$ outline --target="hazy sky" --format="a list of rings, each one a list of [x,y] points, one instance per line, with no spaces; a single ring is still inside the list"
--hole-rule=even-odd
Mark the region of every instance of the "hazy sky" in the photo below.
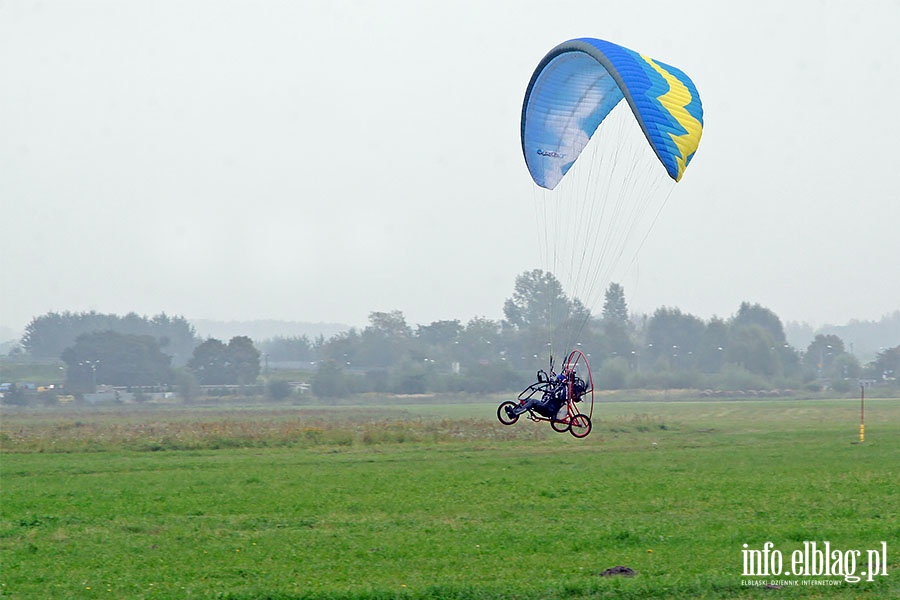
[[[499,319],[518,273],[543,266],[535,244],[534,190],[520,151],[519,122],[523,92],[538,61],[557,43],[579,36],[606,38],[683,69],[694,79],[704,104],[705,128],[699,150],[681,183],[677,185],[629,274],[621,279],[634,312],[672,305],[703,318],[732,316],[742,301],[759,302],[783,318],[820,324],[877,318],[900,307],[900,123],[897,106],[900,89],[900,1],[725,2],[387,1],[382,2],[185,0],[36,1],[4,0],[0,6],[0,326],[20,331],[31,318],[53,310],[176,315],[223,320],[278,319],[366,324],[369,311],[402,310],[411,324],[478,316]]]

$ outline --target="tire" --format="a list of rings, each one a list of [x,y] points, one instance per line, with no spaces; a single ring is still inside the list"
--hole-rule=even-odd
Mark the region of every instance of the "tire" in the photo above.
[[[590,433],[592,425],[589,417],[585,414],[579,413],[572,417],[569,430],[572,435],[577,438],[584,438]]]
[[[553,430],[560,433],[564,433],[570,430],[571,424],[568,419],[564,421],[562,420],[557,420],[556,418],[552,418],[550,422],[551,426]]]
[[[504,401],[498,406],[497,413],[497,417],[500,422],[505,425],[511,425],[517,422],[519,418],[519,415],[511,416],[507,414],[506,407],[513,408],[517,406],[516,402],[508,401]]]

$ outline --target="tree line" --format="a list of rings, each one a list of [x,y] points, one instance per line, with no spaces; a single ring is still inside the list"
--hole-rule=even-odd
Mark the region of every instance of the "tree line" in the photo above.
[[[72,346],[82,334],[111,331],[121,334],[137,336],[148,336],[154,338],[162,351],[169,356],[175,365],[183,365],[191,356],[198,343],[195,330],[185,318],[179,316],[171,317],[163,313],[149,318],[132,313],[123,316],[99,313],[95,311],[76,313],[68,312],[51,312],[33,319],[26,327],[21,342],[22,349],[34,360],[58,360],[66,349]]]
[[[568,298],[557,279],[550,273],[535,269],[518,275],[513,292],[504,304],[502,321],[476,317],[467,321],[445,320],[412,327],[400,311],[371,312],[367,327],[351,329],[328,338],[286,337],[255,342],[241,335],[226,342],[212,338],[201,341],[185,318],[162,315],[147,318],[131,314],[122,317],[92,313],[51,313],[36,318],[27,326],[21,349],[35,359],[60,358],[66,365],[66,386],[81,393],[102,384],[126,386],[177,386],[185,396],[196,395],[198,385],[255,385],[268,364],[289,362],[308,372],[313,393],[324,398],[363,392],[414,394],[430,392],[485,392],[514,390],[529,383],[537,369],[549,367],[551,352],[558,363],[576,346],[588,355],[598,389],[650,388],[679,388],[741,390],[820,388],[826,385],[838,391],[849,390],[861,378],[890,382],[900,367],[900,346],[882,351],[870,364],[862,365],[837,335],[817,335],[806,348],[795,348],[787,342],[782,322],[774,312],[758,304],[742,303],[733,317],[704,320],[675,308],[660,307],[651,315],[631,315],[622,286],[613,282],[607,289],[601,314],[594,315],[576,298]],[[284,397],[284,381],[271,389]]]
[[[742,303],[733,317],[704,320],[675,308],[661,307],[651,315],[631,316],[621,284],[609,284],[601,314],[594,316],[576,299],[567,298],[554,275],[535,269],[517,277],[513,294],[504,304],[504,320],[498,321],[476,318],[464,324],[459,321],[443,321],[411,328],[400,312],[372,313],[367,328],[349,331],[316,345],[302,339],[294,340],[298,355],[315,356],[320,362],[318,382],[321,392],[337,395],[351,391],[389,391],[400,393],[432,391],[507,390],[528,382],[538,368],[547,368],[551,348],[556,354],[556,365],[575,346],[587,354],[593,368],[595,386],[601,389],[649,388],[654,389],[688,388],[730,390],[821,389],[824,385],[841,392],[855,387],[859,379],[889,380],[900,365],[900,346],[883,351],[872,363],[862,366],[837,335],[818,335],[804,348],[796,349],[787,342],[782,322],[774,312],[758,304]]]

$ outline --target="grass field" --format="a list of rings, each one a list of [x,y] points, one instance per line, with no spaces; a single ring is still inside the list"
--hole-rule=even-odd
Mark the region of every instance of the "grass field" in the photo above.
[[[428,403],[378,407],[216,408],[139,407],[133,410],[4,411],[0,436],[0,596],[14,598],[254,598],[419,599],[900,597],[900,399],[867,400],[866,443],[857,445],[859,400],[803,400],[597,403],[594,431],[583,441],[527,421],[507,428],[496,422],[491,403]],[[792,552],[827,541],[841,559],[862,551],[852,572],[871,570],[866,551],[886,547],[885,574],[852,582],[841,576],[746,576],[743,551],[772,542],[790,570]],[[634,577],[601,577],[600,572],[620,565],[634,570]]]

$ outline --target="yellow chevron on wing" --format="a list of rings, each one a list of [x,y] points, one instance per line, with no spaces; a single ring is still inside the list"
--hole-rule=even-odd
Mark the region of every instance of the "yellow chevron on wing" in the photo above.
[[[676,77],[664,69],[651,58],[641,55],[642,58],[669,83],[669,90],[657,98],[663,106],[687,132],[679,135],[669,134],[679,151],[680,156],[676,158],[678,170],[676,181],[680,180],[686,167],[687,159],[697,150],[702,132],[702,123],[689,113],[685,108],[693,99],[687,87]]]

